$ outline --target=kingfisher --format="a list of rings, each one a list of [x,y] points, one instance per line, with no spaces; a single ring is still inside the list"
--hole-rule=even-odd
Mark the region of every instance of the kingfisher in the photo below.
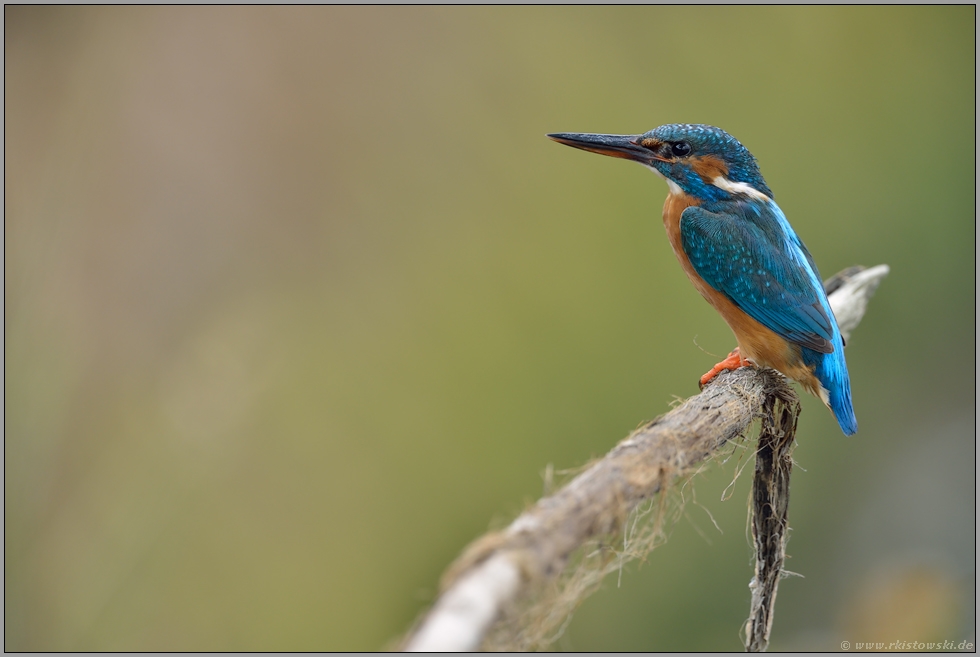
[[[697,290],[723,317],[736,337],[738,347],[700,379],[701,387],[722,371],[747,366],[772,367],[823,401],[830,409],[846,436],[857,432],[842,337],[813,258],[784,215],[762,175],[755,157],[735,138],[720,128],[698,124],[668,124],[639,135],[560,133],[546,135],[557,142],[583,150],[638,162],[666,180],[669,191],[663,210],[663,221],[673,253]]]

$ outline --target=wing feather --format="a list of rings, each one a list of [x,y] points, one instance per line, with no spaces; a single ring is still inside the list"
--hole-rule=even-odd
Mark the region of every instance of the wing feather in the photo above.
[[[709,285],[723,293],[752,318],[789,341],[821,353],[833,353],[832,342],[836,327],[821,287],[817,287],[820,280],[807,250],[773,202],[746,201],[688,207],[683,213],[680,222],[682,245],[695,270]]]

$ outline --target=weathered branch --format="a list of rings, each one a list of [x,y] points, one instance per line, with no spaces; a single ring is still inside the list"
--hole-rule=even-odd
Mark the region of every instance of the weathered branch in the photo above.
[[[744,368],[719,374],[703,391],[667,413],[640,428],[558,492],[540,500],[501,532],[491,533],[474,542],[443,576],[443,593],[403,646],[410,651],[468,651],[477,649],[493,622],[519,599],[557,578],[575,550],[591,539],[618,533],[630,512],[714,455],[728,442],[742,435],[752,422],[765,414],[763,406],[774,398],[795,399],[795,394],[782,376],[772,370]],[[870,269],[850,268],[825,283],[842,332],[847,337],[860,321],[870,297],[889,269],[883,265]],[[771,606],[765,620],[767,638]],[[779,576],[782,562],[778,563],[775,577]]]
[[[751,592],[750,616],[746,626],[746,652],[763,652],[767,649],[773,621],[774,607],[779,581],[784,575],[783,567],[787,539],[790,478],[796,427],[800,411],[799,399],[794,395],[785,397],[776,393],[766,400],[756,455],[756,463],[752,495],[751,527],[756,556],[755,574],[749,585]]]

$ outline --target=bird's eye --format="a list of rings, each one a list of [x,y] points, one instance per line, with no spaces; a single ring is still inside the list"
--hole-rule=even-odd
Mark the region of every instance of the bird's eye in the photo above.
[[[682,142],[671,143],[671,148],[674,156],[679,157],[683,157],[689,155],[692,149],[690,144],[682,141]]]

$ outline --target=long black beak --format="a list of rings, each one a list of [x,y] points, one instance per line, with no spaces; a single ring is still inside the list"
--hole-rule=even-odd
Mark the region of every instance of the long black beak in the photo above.
[[[581,133],[556,133],[546,135],[557,142],[580,149],[595,153],[631,160],[648,165],[655,160],[664,160],[656,152],[639,144],[641,135],[616,135]]]

